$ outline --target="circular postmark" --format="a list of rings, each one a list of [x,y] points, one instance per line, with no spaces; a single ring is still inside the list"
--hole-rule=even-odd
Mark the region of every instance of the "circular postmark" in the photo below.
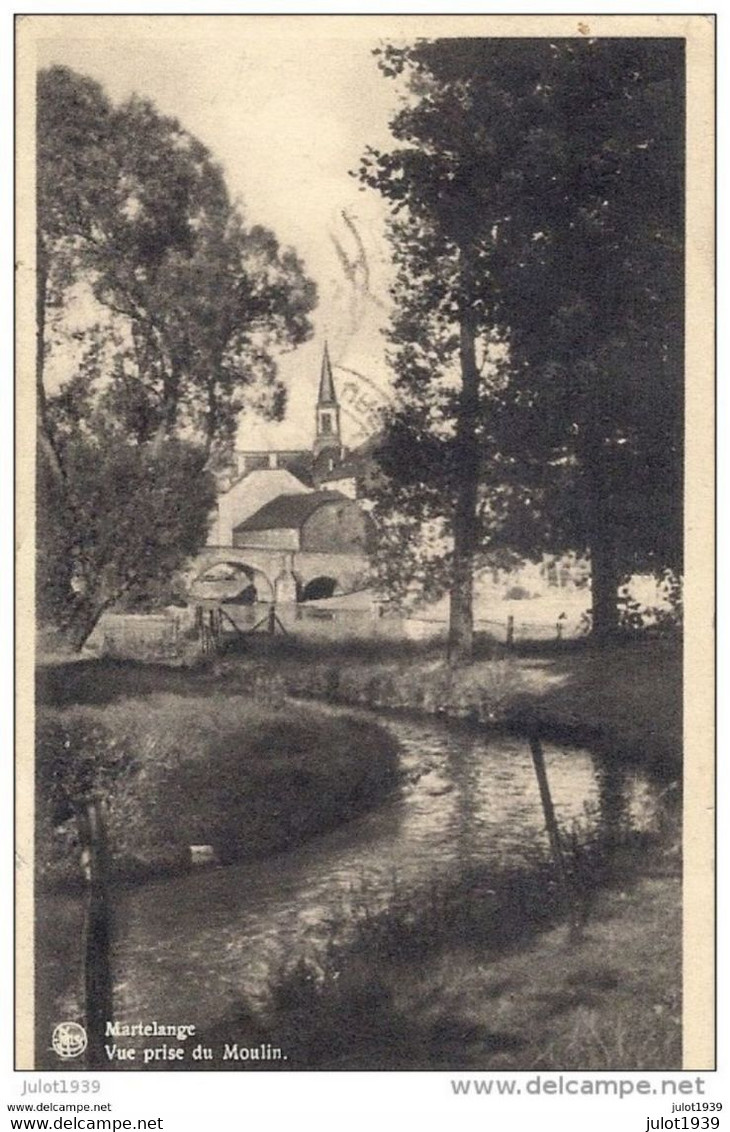
[[[52,1046],[57,1055],[64,1060],[72,1059],[81,1055],[87,1047],[87,1035],[83,1026],[73,1021],[59,1023],[54,1029],[52,1035]]]
[[[335,367],[338,380],[338,398],[342,414],[349,420],[355,431],[355,436],[359,438],[371,436],[382,431],[385,411],[394,406],[393,392],[385,388],[367,375],[338,363]]]

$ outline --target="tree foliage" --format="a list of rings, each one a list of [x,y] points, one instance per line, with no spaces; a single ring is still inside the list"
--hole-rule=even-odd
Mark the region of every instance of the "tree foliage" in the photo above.
[[[504,363],[509,330],[496,266],[499,219],[508,213],[513,190],[514,131],[529,120],[529,108],[517,105],[512,95],[519,78],[511,65],[526,60],[521,54],[507,58],[492,47],[488,58],[496,74],[476,115],[469,80],[485,62],[479,56],[487,41],[447,41],[402,49],[386,48],[380,64],[390,76],[406,75],[413,96],[390,125],[400,147],[386,154],[369,150],[362,162],[361,177],[391,202],[390,238],[397,267],[391,340],[400,407],[391,417],[381,459],[390,479],[387,505],[407,518],[404,534],[418,536],[418,517],[429,520],[440,510],[450,547],[442,558],[450,590],[449,653],[457,658],[471,655],[473,628],[473,574],[475,558],[505,522],[509,497],[516,506],[521,494],[509,467],[502,465],[492,426],[490,407],[506,376]],[[450,56],[451,73],[441,73],[438,64]],[[432,555],[428,568],[437,579],[437,557]],[[376,503],[375,518],[385,510]]]
[[[308,316],[315,304],[315,289],[292,250],[281,249],[273,233],[259,226],[248,227],[230,200],[222,174],[205,147],[172,119],[161,116],[149,102],[136,97],[115,109],[95,82],[56,66],[40,74],[38,93],[38,181],[39,317],[47,353],[54,335],[47,333],[47,312],[64,308],[71,286],[84,282],[105,315],[111,365],[104,394],[124,425],[143,442],[158,432],[185,435],[203,445],[206,454],[230,441],[247,394],[275,416],[283,411],[283,390],[277,381],[276,352],[303,343],[312,332]]]
[[[131,445],[120,435],[76,435],[61,443],[61,452],[66,480],[61,484],[42,462],[39,485],[44,501],[37,579],[41,618],[65,631],[71,644],[80,649],[103,612],[126,595],[131,599],[157,586],[162,588],[182,562],[199,549],[216,495],[210,474],[201,472],[198,454],[190,444],[173,439],[154,445]]]
[[[37,111],[37,376],[39,431],[39,596],[80,645],[102,611],[122,593],[163,577],[203,542],[214,494],[209,469],[227,457],[241,411],[251,404],[276,417],[283,412],[284,391],[278,380],[276,355],[308,339],[316,291],[294,252],[280,247],[272,231],[248,225],[228,195],[223,176],[204,145],[145,100],[135,96],[116,108],[98,84],[63,67],[53,67],[39,74]]]
[[[681,569],[683,444],[683,172],[683,44],[679,41],[608,41],[564,45],[548,55],[543,76],[550,93],[533,138],[504,249],[503,268],[513,368],[503,405],[502,444],[514,457],[527,452],[532,482],[541,488],[552,537],[592,555],[594,630],[610,634],[617,621],[617,589],[622,577],[638,569]],[[533,475],[541,463],[549,476]]]
[[[380,66],[391,77],[405,76],[411,96],[391,125],[399,147],[387,154],[367,152],[361,175],[392,203],[391,241],[399,268],[392,333],[393,360],[403,404],[390,423],[382,457],[408,513],[416,516],[418,475],[424,474],[423,517],[433,512],[433,491],[439,492],[454,541],[450,569],[452,591],[480,548],[590,552],[592,560],[595,626],[600,632],[615,624],[618,579],[640,564],[675,565],[681,544],[683,166],[682,161],[682,47],[677,40],[440,40],[384,50]],[[426,464],[414,456],[417,447],[430,454]]]

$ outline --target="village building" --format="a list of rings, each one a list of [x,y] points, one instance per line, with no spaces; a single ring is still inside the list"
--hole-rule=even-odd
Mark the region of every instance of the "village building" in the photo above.
[[[222,478],[223,489],[220,494],[207,541],[208,546],[233,546],[233,530],[279,496],[307,494],[322,486],[331,491],[339,491],[355,499],[354,486],[339,482],[339,469],[343,468],[343,476],[349,477],[348,465],[356,453],[349,454],[342,441],[340,413],[328,348],[325,343],[315,413],[315,429],[312,449],[262,450],[237,450],[233,455],[232,476]]]
[[[220,494],[206,547],[197,558],[190,587],[191,600],[242,605],[273,603],[286,605],[341,595],[365,588],[368,570],[367,547],[370,520],[357,499],[357,485],[353,470],[357,454],[349,454],[342,441],[340,412],[329,353],[325,344],[315,409],[314,436],[312,450],[238,451],[234,458],[234,477]]]
[[[327,345],[322,357],[311,449],[236,451],[230,476],[221,491],[206,547],[199,553],[189,575],[188,595],[192,605],[222,606],[239,627],[255,624],[274,606],[282,622],[299,631],[333,635],[430,635],[444,632],[448,618],[448,598],[394,617],[395,611],[371,588],[368,552],[372,525],[367,502],[378,473],[376,452],[380,437],[378,431],[351,452],[342,443],[340,407]],[[545,553],[537,563],[526,562],[510,570],[478,569],[475,576],[475,620],[478,627],[499,637],[513,633],[535,636],[578,632],[589,599],[587,563],[573,556],[557,557]]]
[[[366,554],[367,517],[356,502],[337,491],[314,491],[301,494],[284,494],[275,498],[236,526],[233,531],[233,546],[335,554]]]
[[[185,573],[187,617],[217,624],[221,631],[283,630],[321,639],[363,638],[424,639],[445,635],[448,621],[448,596],[431,603],[413,602],[403,611],[373,589],[369,554],[373,526],[368,503],[379,472],[376,456],[382,433],[376,432],[350,452],[341,439],[341,411],[328,350],[325,345],[314,413],[312,448],[236,452],[229,473],[223,478],[207,541]],[[500,640],[565,636],[584,632],[586,607],[590,604],[589,565],[579,557],[544,554],[535,563],[525,562],[509,570],[476,568],[474,591],[475,628]],[[102,620],[94,641],[112,655],[130,655],[130,638],[151,637],[145,648],[170,629],[170,617],[159,616],[160,626],[151,625],[150,618],[108,614]],[[171,616],[176,625],[185,619],[179,608]]]

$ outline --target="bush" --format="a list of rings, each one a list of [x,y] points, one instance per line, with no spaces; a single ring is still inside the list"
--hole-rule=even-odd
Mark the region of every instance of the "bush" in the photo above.
[[[120,876],[139,876],[188,864],[191,844],[212,845],[219,862],[286,849],[355,815],[373,804],[397,783],[397,749],[389,734],[373,724],[343,715],[327,715],[313,707],[271,706],[246,696],[182,696],[162,694],[138,700],[66,709],[41,709],[37,734],[38,760],[37,785],[38,828],[36,857],[41,880],[71,879],[79,874],[73,854],[74,799],[95,789],[108,799],[109,842],[113,867]]]
[[[503,596],[503,600],[524,600],[529,599],[533,596],[524,586],[516,585],[509,588]]]

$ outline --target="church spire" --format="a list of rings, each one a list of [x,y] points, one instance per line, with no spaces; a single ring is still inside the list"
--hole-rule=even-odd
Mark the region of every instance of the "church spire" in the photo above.
[[[318,400],[318,407],[336,407],[338,404],[335,391],[327,343],[325,340],[321,371]]]
[[[342,446],[340,431],[340,410],[336,394],[327,343],[325,341],[322,363],[316,412],[316,433],[314,447],[315,461],[323,452],[327,452],[327,470],[331,470],[341,460]]]

